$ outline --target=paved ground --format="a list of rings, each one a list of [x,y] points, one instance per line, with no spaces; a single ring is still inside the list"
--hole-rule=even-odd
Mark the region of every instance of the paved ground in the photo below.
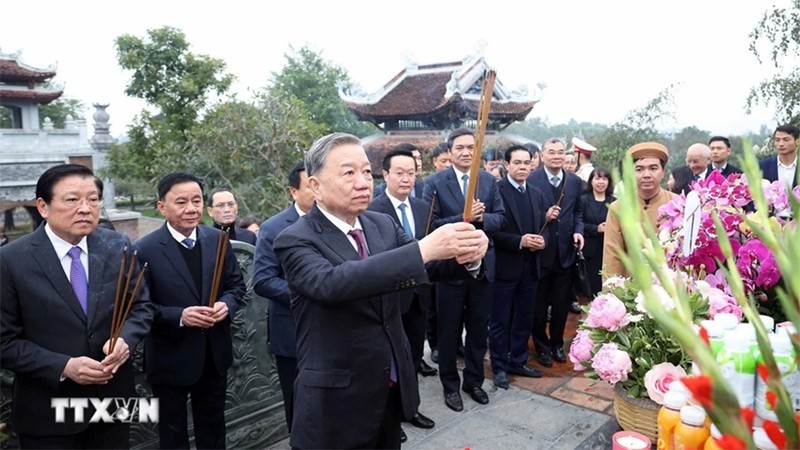
[[[620,429],[613,415],[614,388],[605,383],[595,384],[572,370],[572,364],[555,364],[553,368],[543,368],[532,359],[531,365],[542,370],[545,376],[538,379],[510,376],[511,386],[508,390],[496,389],[491,381],[492,375],[487,357],[485,361],[486,379],[483,386],[490,398],[489,404],[480,406],[463,393],[464,412],[453,412],[444,405],[442,389],[438,377],[420,377],[421,412],[435,421],[437,426],[430,430],[419,429],[407,424],[402,425],[409,439],[402,447],[416,449],[609,449],[612,434]],[[574,336],[579,316],[570,314],[566,336]],[[273,446],[276,450],[289,448],[287,439]],[[426,361],[432,365],[426,348]]]

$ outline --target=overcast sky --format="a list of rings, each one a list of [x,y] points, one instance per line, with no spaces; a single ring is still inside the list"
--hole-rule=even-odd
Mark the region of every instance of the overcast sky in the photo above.
[[[676,122],[662,124],[666,129],[695,125],[714,134],[737,134],[757,130],[763,124],[774,128],[773,110],[761,107],[746,116],[744,106],[749,89],[775,72],[770,64],[760,64],[748,50],[748,34],[771,4],[786,5],[788,0],[754,0],[742,2],[716,0],[632,1],[478,1],[442,2],[431,0],[332,2],[295,0],[283,2],[239,1],[210,2],[166,1],[107,2],[93,1],[69,2],[48,0],[37,2],[5,2],[0,21],[0,47],[5,54],[22,50],[22,61],[41,68],[58,63],[56,81],[65,84],[65,96],[78,99],[88,106],[95,102],[110,103],[112,135],[120,135],[145,104],[124,95],[129,76],[117,64],[113,40],[126,32],[144,38],[148,29],[169,25],[183,30],[193,52],[222,59],[237,78],[233,89],[242,98],[266,85],[271,73],[280,69],[289,46],[309,45],[329,60],[344,67],[366,93],[375,90],[404,68],[406,56],[421,64],[458,60],[474,52],[480,41],[487,43],[483,54],[507,87],[547,85],[541,101],[530,114],[556,124],[571,119],[612,124],[632,109],[640,107],[669,85],[676,83]],[[87,108],[86,117],[91,123],[92,108]]]

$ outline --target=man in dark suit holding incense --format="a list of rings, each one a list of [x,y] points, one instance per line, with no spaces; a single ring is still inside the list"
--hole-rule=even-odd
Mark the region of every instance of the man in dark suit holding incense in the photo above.
[[[79,165],[65,164],[50,168],[41,175],[36,186],[36,206],[46,223],[33,232],[0,249],[0,343],[2,347],[0,366],[14,372],[13,424],[22,448],[129,448],[129,423],[88,423],[94,412],[93,406],[84,409],[84,420],[76,420],[73,408],[65,408],[64,423],[56,423],[56,411],[51,404],[52,398],[106,398],[135,396],[132,365],[128,361],[131,349],[142,340],[150,328],[154,311],[145,286],[134,295],[134,284],[130,284],[126,295],[133,303],[111,352],[110,339],[121,262],[124,249],[131,251],[131,244],[124,235],[98,227],[104,185],[90,169]],[[133,276],[138,278],[139,268],[134,266]]]
[[[342,133],[333,133],[317,140],[305,156],[305,166],[316,203],[309,213],[287,228],[276,238],[274,247],[283,267],[292,295],[291,305],[297,328],[297,354],[298,362],[291,446],[299,448],[400,448],[400,419],[411,419],[419,404],[418,386],[407,338],[402,327],[400,307],[407,290],[442,277],[470,277],[470,273],[477,274],[488,244],[486,236],[467,222],[445,226],[419,241],[410,236],[387,215],[366,210],[371,200],[372,184],[371,165],[357,137]]]
[[[158,182],[158,209],[166,219],[164,226],[141,239],[137,244],[139,260],[150,266],[147,276],[153,301],[157,307],[153,328],[145,343],[145,365],[148,380],[160,402],[159,443],[161,448],[189,448],[187,424],[187,399],[191,396],[196,448],[225,448],[225,403],[228,369],[232,363],[231,318],[240,306],[246,287],[236,259],[223,232],[200,224],[203,208],[203,186],[201,181],[189,173],[170,173]]]

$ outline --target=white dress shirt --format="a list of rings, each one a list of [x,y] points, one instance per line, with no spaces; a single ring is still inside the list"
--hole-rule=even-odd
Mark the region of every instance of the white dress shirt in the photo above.
[[[87,239],[85,235],[77,245],[73,245],[56,235],[48,223],[45,226],[45,231],[54,249],[67,278],[71,283],[71,269],[72,259],[68,254],[72,247],[77,246],[81,248],[80,260],[86,272],[87,284],[89,280],[89,269],[88,250]]]

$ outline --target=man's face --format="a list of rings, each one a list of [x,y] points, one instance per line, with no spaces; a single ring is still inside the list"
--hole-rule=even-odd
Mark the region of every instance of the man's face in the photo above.
[[[664,171],[658,158],[650,157],[635,160],[634,167],[638,191],[644,198],[648,198],[658,190],[664,175]]]
[[[722,141],[714,141],[709,145],[711,152],[711,160],[715,165],[720,166],[726,163],[731,153],[731,149]]]
[[[483,166],[484,170],[490,172],[496,168],[497,166],[501,164],[501,161],[497,160],[492,160],[488,161],[484,161]]]
[[[462,172],[468,172],[472,163],[473,154],[475,146],[475,141],[473,135],[463,135],[456,138],[453,142],[451,150],[451,161],[455,168]]]
[[[36,202],[37,208],[42,217],[46,220],[50,227],[57,236],[72,244],[78,244],[81,239],[94,231],[99,221],[101,201],[99,192],[93,178],[76,175],[72,175],[61,179],[53,187],[53,194],[49,204],[45,203],[44,199],[38,198]]]
[[[400,200],[405,200],[413,189],[415,181],[415,163],[414,159],[402,155],[393,157],[390,162],[390,167],[389,171],[383,171],[384,179],[386,183],[386,190],[394,197]]]
[[[531,171],[531,158],[529,152],[522,150],[514,150],[510,157],[510,162],[505,162],[508,174],[514,181],[523,186]]]
[[[212,203],[207,209],[208,213],[216,223],[222,226],[231,226],[236,220],[238,213],[238,206],[232,193],[225,191],[224,191],[213,194]]]
[[[175,184],[166,194],[163,200],[158,200],[157,205],[158,209],[172,227],[185,236],[189,236],[201,221],[203,205],[203,194],[199,185],[196,182],[191,181]]]
[[[450,157],[450,152],[443,152],[438,156],[433,159],[433,164],[437,172],[448,168],[451,166]]]
[[[415,149],[411,151],[413,158],[415,162],[415,174],[419,176],[422,172],[422,157],[420,151]]]
[[[352,225],[356,217],[364,211],[371,201],[373,185],[373,179],[370,163],[363,148],[356,144],[344,144],[330,150],[323,168],[316,174],[309,179],[316,200],[325,210]]]
[[[571,172],[575,172],[577,168],[577,162],[574,154],[569,154],[565,155],[564,165],[563,166],[564,170]]]
[[[692,146],[688,149],[686,157],[686,163],[691,169],[694,175],[698,175],[702,173],[706,170],[708,165],[710,161],[704,154],[704,148]]]
[[[797,151],[797,142],[795,138],[790,134],[782,131],[777,131],[774,135],[774,144],[779,155],[794,155]]]
[[[542,163],[549,169],[554,171],[563,168],[565,163],[566,150],[564,144],[557,142],[547,142],[544,146],[541,152]]]
[[[313,190],[311,190],[307,174],[304,170],[299,172],[300,181],[299,188],[290,187],[290,193],[293,199],[297,204],[301,211],[307,213],[311,208],[315,199]]]

